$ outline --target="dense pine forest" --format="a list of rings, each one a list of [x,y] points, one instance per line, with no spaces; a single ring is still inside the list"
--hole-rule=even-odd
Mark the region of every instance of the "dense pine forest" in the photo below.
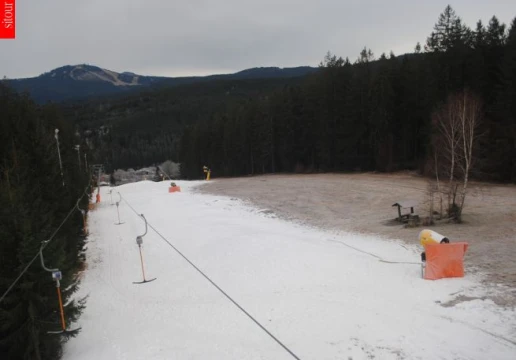
[[[494,16],[485,24],[480,21],[472,28],[468,27],[450,6],[439,17],[432,32],[424,42],[416,44],[413,53],[398,56],[392,53],[375,55],[373,49],[364,48],[355,61],[328,53],[320,64],[318,71],[306,76],[274,79],[216,80],[167,88],[125,96],[107,97],[61,105],[65,117],[73,122],[96,156],[96,162],[104,163],[110,171],[120,168],[141,167],[169,160],[181,163],[183,178],[202,178],[202,165],[213,169],[213,176],[231,176],[283,172],[370,171],[388,171],[411,169],[427,174],[432,154],[432,115],[441,108],[449,96],[464,90],[473,92],[482,102],[482,116],[475,153],[476,162],[470,174],[477,179],[507,182],[516,182],[516,92],[516,31],[514,22],[508,27]]]
[[[481,100],[483,116],[478,132],[478,145],[475,149],[477,162],[471,174],[477,178],[498,181],[516,181],[516,18],[508,29],[493,16],[485,26],[480,20],[474,29],[468,28],[450,6],[440,16],[431,34],[424,45],[416,44],[414,53],[398,57],[393,54],[382,54],[376,59],[372,50],[365,48],[354,63],[328,53],[320,65],[320,72],[309,77],[303,84],[286,86],[270,94],[231,104],[204,121],[187,126],[181,139],[180,158],[183,175],[189,178],[202,177],[200,170],[204,164],[213,169],[213,176],[230,176],[282,172],[353,171],[390,171],[404,169],[427,171],[428,158],[432,156],[431,136],[434,130],[431,123],[432,114],[445,102],[448,96],[463,90],[473,91]]]
[[[79,198],[79,209],[87,209],[89,195],[84,192],[90,180],[83,163],[80,168],[74,145],[78,144],[71,124],[60,116],[55,107],[35,105],[29,98],[17,94],[0,83],[0,107],[1,111],[0,132],[0,233],[0,338],[0,358],[13,360],[32,359],[59,359],[61,352],[61,344],[68,335],[51,335],[46,332],[61,330],[56,284],[52,279],[51,273],[44,271],[37,256],[43,241],[51,238],[53,233],[59,230],[43,251],[46,267],[61,269],[63,276],[61,283],[63,302],[67,304],[78,285],[77,271],[83,266],[82,252],[85,238],[83,231],[83,214],[75,206]],[[68,323],[77,318],[83,306],[82,302],[73,302],[65,305],[65,318]],[[59,129],[58,138],[63,171],[61,176],[55,131]],[[4,296],[18,276],[23,273],[16,285]],[[69,215],[60,229],[59,224]],[[33,262],[23,274],[24,267]]]
[[[271,93],[274,89],[290,84],[297,84],[302,81],[302,77],[286,78],[230,80],[216,80],[167,88],[156,91],[148,91],[130,96],[120,96],[61,104],[64,116],[77,125],[77,130],[92,149],[97,163],[103,163],[110,172],[120,168],[139,168],[169,160],[178,161],[179,145],[182,131],[186,125],[201,122],[211,118],[214,114],[224,111],[229,103],[239,103]]]

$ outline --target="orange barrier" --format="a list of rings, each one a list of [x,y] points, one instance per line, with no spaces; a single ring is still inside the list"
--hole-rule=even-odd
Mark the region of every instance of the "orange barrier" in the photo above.
[[[169,193],[177,192],[181,192],[181,188],[179,186],[175,186],[173,187],[169,187]]]
[[[424,279],[431,280],[435,280],[443,278],[464,277],[464,271],[463,260],[469,244],[465,242],[455,242],[457,243],[441,244],[429,244],[425,245],[426,261],[426,265],[424,273]]]
[[[97,193],[96,198],[96,203],[100,203],[101,199],[100,195],[101,194]]]

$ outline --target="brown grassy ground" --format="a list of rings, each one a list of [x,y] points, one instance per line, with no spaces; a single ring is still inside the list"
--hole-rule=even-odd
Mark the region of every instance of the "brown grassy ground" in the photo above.
[[[281,218],[300,221],[310,225],[326,229],[335,229],[372,234],[382,234],[390,238],[399,239],[411,244],[419,244],[418,234],[424,227],[406,228],[393,220],[397,215],[397,210],[391,205],[400,200],[409,199],[419,201],[421,205],[414,210],[422,217],[428,215],[427,179],[408,173],[385,174],[362,173],[356,174],[276,175],[224,179],[216,179],[199,188],[199,192],[236,197],[246,200],[260,207],[269,209]],[[466,257],[466,271],[480,271],[486,274],[486,283],[508,285],[511,289],[501,298],[493,299],[498,303],[512,306],[516,306],[516,185],[496,185],[484,183],[471,183],[463,214],[464,223],[460,224],[444,223],[428,227],[446,236],[452,241],[467,241],[470,245]]]

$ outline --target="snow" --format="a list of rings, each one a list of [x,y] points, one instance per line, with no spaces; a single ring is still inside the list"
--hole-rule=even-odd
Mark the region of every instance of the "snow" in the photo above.
[[[133,78],[130,83],[124,81],[119,78],[119,73],[105,69],[100,69],[100,71],[96,71],[86,70],[86,73],[79,76],[75,75],[74,72],[76,70],[84,70],[84,65],[77,65],[71,70],[70,74],[71,78],[75,80],[82,80],[89,81],[98,80],[111,83],[116,86],[129,86],[140,85],[138,82],[138,77]],[[64,73],[66,74],[66,70]]]
[[[498,308],[491,300],[480,300],[486,290],[479,282],[479,275],[467,273],[464,278],[429,281],[421,279],[418,246],[408,247],[392,240],[358,234],[327,232],[280,220],[265,209],[254,208],[235,198],[197,194],[192,189],[204,182],[175,181],[181,188],[181,193],[168,193],[169,182],[141,182],[119,186],[113,190],[113,202],[118,200],[117,190],[138,213],[144,214],[150,224],[301,359],[516,359],[516,314],[514,310]],[[136,237],[144,233],[144,223],[123,200],[119,208],[122,225],[115,225],[118,221],[116,206],[112,205],[108,188],[101,188],[102,203],[90,214],[87,265],[77,297],[88,295],[87,307],[76,325],[82,327],[81,333],[65,345],[64,360],[115,359],[293,359],[289,354],[224,296],[150,228],[143,240],[143,255],[146,278],[158,277],[154,282],[135,285],[132,281],[142,281],[142,275]],[[459,296],[466,296],[473,299],[453,306],[441,306]]]

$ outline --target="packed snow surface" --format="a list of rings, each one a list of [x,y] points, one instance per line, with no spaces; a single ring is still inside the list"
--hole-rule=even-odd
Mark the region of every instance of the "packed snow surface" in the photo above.
[[[328,232],[277,219],[269,210],[255,208],[235,198],[197,194],[192,190],[203,182],[176,181],[182,192],[168,193],[169,182],[157,183],[145,181],[112,188],[101,187],[101,202],[89,215],[89,234],[87,246],[87,266],[76,298],[88,296],[86,309],[75,326],[82,326],[81,333],[65,345],[64,360],[237,359],[290,359],[294,358],[230,301],[151,228],[143,238],[142,252],[146,279],[157,280],[143,284],[132,284],[143,279],[136,237],[145,233],[145,222],[136,214],[143,214],[151,226],[156,230],[300,359],[516,359],[516,316],[514,310],[500,308],[490,300],[482,300],[485,290],[479,282],[479,274],[467,273],[464,278],[430,281],[421,279],[417,238],[412,248],[394,240],[357,234]],[[120,200],[119,193],[122,199],[118,208],[123,224],[119,225],[116,202]]]

